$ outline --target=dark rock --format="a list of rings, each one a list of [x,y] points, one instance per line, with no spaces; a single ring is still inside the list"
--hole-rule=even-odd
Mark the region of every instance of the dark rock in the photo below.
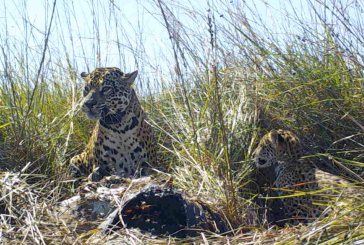
[[[180,238],[197,236],[200,231],[210,231],[216,233],[222,233],[228,231],[227,227],[218,214],[213,212],[204,204],[190,200],[186,195],[175,189],[171,188],[163,188],[158,186],[148,188],[131,197],[125,201],[121,209],[115,210],[100,227],[108,232],[116,231],[121,228],[138,228],[142,231],[150,232],[154,235],[169,235]]]

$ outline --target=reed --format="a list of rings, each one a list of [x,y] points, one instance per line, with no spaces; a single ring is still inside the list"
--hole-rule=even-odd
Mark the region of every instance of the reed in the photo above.
[[[196,238],[193,242],[208,244],[274,244],[355,244],[364,239],[362,203],[360,199],[342,201],[347,205],[328,216],[307,226],[273,229],[259,222],[256,215],[256,207],[252,200],[257,195],[247,189],[253,169],[251,155],[261,136],[271,129],[284,128],[293,130],[305,143],[307,156],[321,168],[358,181],[363,178],[364,154],[364,132],[363,109],[364,97],[363,18],[364,4],[360,1],[337,0],[323,1],[304,0],[300,1],[279,0],[279,9],[263,1],[213,1],[201,2],[202,8],[193,2],[163,0],[135,1],[140,15],[134,29],[129,28],[120,1],[89,1],[81,17],[78,4],[61,1],[44,1],[44,22],[29,17],[27,1],[19,0],[15,9],[5,4],[1,23],[0,44],[0,144],[0,165],[2,173],[0,208],[7,211],[0,221],[2,233],[19,241],[40,244],[83,244],[90,241],[85,234],[75,234],[70,227],[58,220],[45,208],[71,195],[74,191],[64,176],[65,164],[70,157],[83,149],[89,138],[93,122],[88,121],[80,111],[82,83],[78,75],[81,71],[102,66],[118,66],[127,71],[137,67],[141,74],[136,89],[158,137],[160,145],[159,151],[174,179],[175,186],[195,195],[197,199],[208,203],[221,213],[234,232],[228,236],[206,235]],[[141,16],[149,16],[160,25],[166,40],[152,57],[148,47],[146,21]],[[154,240],[139,240],[132,236],[128,236],[137,244],[149,244]],[[46,222],[62,232],[53,234]],[[364,189],[358,186],[358,194],[364,194]],[[18,34],[11,33],[11,28],[18,28]],[[18,180],[15,172],[21,172],[22,179]],[[361,211],[354,217],[349,214],[354,211]]]

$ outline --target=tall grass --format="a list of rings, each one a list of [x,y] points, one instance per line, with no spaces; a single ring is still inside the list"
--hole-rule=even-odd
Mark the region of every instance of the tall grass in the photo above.
[[[207,1],[202,8],[193,2],[151,0],[136,4],[140,17],[132,30],[123,14],[122,3],[115,1],[92,1],[86,5],[84,17],[79,15],[76,4],[57,1],[45,1],[44,26],[37,25],[28,15],[26,1],[19,1],[15,11],[8,12],[6,3],[1,25],[4,32],[0,33],[1,63],[0,114],[1,170],[30,172],[44,175],[57,182],[42,185],[50,190],[61,186],[64,179],[64,163],[87,143],[93,123],[86,120],[79,110],[82,86],[77,74],[101,66],[118,66],[127,71],[135,67],[142,71],[136,88],[145,109],[161,143],[160,152],[175,178],[174,184],[215,207],[235,231],[234,241],[248,242],[245,237],[238,234],[243,230],[265,230],[249,238],[257,242],[273,242],[263,235],[273,234],[285,244],[297,244],[303,241],[315,241],[319,244],[348,242],[362,239],[361,216],[354,220],[346,216],[334,217],[308,227],[278,233],[263,229],[256,217],[256,208],[250,200],[257,195],[247,188],[252,168],[250,158],[259,137],[271,129],[284,128],[291,129],[304,141],[308,157],[322,169],[344,175],[356,181],[363,179],[364,154],[363,87],[363,3],[359,1],[319,1],[305,0],[299,1],[281,0],[278,5],[272,6],[268,2],[246,1],[242,2],[222,1]],[[161,49],[156,49],[156,56],[150,56],[147,22],[144,18],[147,14],[164,28]],[[60,188],[56,192],[55,202],[66,194]],[[15,24],[21,34],[15,35],[8,31]],[[297,240],[297,233],[304,234]],[[19,225],[25,225],[19,217]]]

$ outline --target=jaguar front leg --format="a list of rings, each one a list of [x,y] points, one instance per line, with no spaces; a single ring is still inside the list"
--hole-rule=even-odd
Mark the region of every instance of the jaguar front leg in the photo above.
[[[93,171],[93,167],[91,163],[90,162],[89,152],[85,151],[80,154],[75,156],[71,159],[69,163],[70,173],[73,178],[79,178],[83,176],[87,176]]]

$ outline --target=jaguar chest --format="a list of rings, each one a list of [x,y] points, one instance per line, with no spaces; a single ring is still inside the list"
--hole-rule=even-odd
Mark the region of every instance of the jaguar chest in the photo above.
[[[116,125],[105,127],[100,127],[94,151],[99,166],[103,167],[112,174],[124,173],[127,175],[135,174],[134,173],[140,163],[147,161],[146,158],[147,155],[144,148],[144,144],[138,139],[138,126],[136,125],[132,127],[130,125],[134,123],[132,121],[131,124],[123,125]]]

